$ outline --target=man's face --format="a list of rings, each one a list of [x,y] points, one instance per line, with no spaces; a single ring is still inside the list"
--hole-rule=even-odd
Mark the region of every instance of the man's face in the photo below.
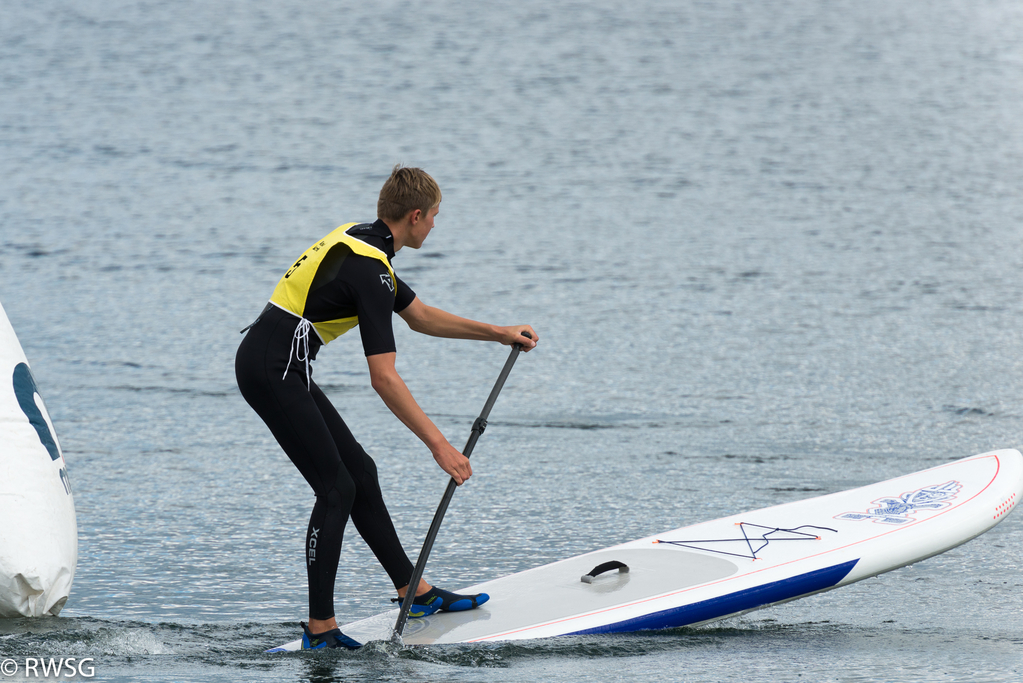
[[[410,239],[407,245],[415,249],[419,249],[434,226],[435,218],[439,212],[439,203],[424,214],[420,212],[418,218],[413,225],[410,232]]]

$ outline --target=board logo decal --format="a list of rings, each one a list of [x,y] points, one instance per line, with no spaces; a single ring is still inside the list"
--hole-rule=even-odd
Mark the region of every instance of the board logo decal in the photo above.
[[[888,497],[875,500],[873,504],[879,506],[863,512],[847,512],[833,517],[837,519],[858,521],[861,520],[871,520],[882,524],[901,525],[915,520],[911,515],[921,510],[935,510],[948,507],[951,501],[955,499],[962,486],[959,482],[952,480],[941,484],[928,486],[915,491],[903,494],[896,498]]]

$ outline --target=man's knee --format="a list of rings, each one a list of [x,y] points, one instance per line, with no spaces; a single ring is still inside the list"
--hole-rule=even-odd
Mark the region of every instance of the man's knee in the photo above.
[[[362,492],[377,497],[382,497],[379,483],[377,466],[373,460],[368,454],[364,454],[364,461],[363,474],[360,480],[361,488]]]
[[[351,506],[356,496],[356,485],[347,471],[344,467],[339,467],[337,475],[331,488],[327,490],[326,499],[327,504],[332,507],[345,506]]]

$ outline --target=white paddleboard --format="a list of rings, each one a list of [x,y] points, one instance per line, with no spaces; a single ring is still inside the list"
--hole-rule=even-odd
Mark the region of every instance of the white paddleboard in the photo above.
[[[0,617],[57,615],[68,598],[77,562],[77,524],[73,498],[64,459],[50,418],[40,395],[21,346],[4,310],[0,305]]]
[[[516,640],[575,634],[615,633],[700,625],[846,585],[944,552],[980,535],[1004,519],[1023,495],[1023,457],[1015,450],[1001,450],[967,458],[869,486],[777,506],[677,529],[464,588],[458,593],[488,593],[492,599],[479,609],[409,620],[402,638],[406,644],[424,645]],[[342,632],[360,642],[390,639],[398,610],[393,610],[342,626]],[[301,640],[268,651],[272,652],[299,650]],[[615,568],[599,573],[593,570],[608,564]]]

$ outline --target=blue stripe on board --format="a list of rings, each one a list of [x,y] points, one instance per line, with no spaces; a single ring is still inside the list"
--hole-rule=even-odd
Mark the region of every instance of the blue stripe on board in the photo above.
[[[574,632],[569,635],[627,632],[681,627],[731,615],[806,595],[833,587],[846,577],[859,560],[855,560],[711,599],[615,623]]]

